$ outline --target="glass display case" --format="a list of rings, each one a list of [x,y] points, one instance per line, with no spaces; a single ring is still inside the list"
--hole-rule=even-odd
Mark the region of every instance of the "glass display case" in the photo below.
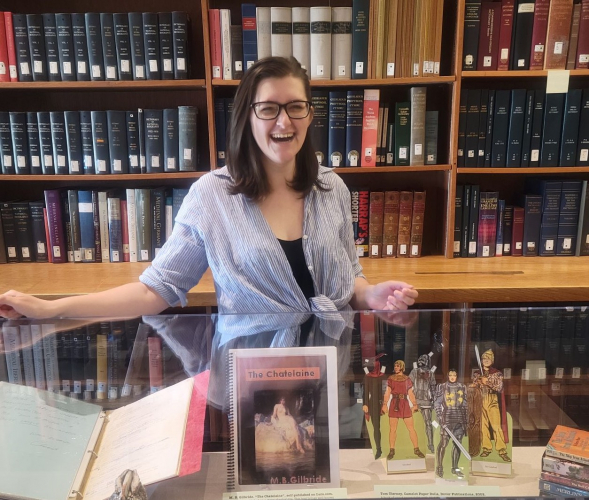
[[[20,320],[0,322],[0,497],[102,499],[125,487],[152,498],[339,498],[451,496],[569,496],[589,491],[589,452],[578,439],[589,426],[588,358],[589,310],[585,307],[550,308],[412,310],[404,312],[357,312],[349,310],[316,314],[179,315],[126,318]]]

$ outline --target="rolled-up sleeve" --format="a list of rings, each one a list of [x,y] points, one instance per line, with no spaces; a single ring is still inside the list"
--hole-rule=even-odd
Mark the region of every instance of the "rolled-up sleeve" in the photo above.
[[[208,267],[205,245],[198,227],[199,212],[198,192],[194,184],[185,199],[175,221],[173,232],[153,261],[151,266],[143,272],[139,279],[143,283],[155,291],[172,307],[180,304],[184,307],[187,303],[186,296],[189,290],[197,284]]]

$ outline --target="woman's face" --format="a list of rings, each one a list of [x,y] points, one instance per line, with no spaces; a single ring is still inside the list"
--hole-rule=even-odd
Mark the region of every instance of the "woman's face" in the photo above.
[[[294,173],[295,157],[303,145],[312,117],[312,110],[306,118],[298,119],[289,118],[284,108],[281,108],[277,118],[269,120],[259,119],[251,109],[250,122],[253,136],[256,142],[264,156],[264,164],[265,168],[272,167],[291,168]],[[267,78],[259,83],[254,102],[265,102],[270,101],[283,104],[293,101],[307,101],[303,83],[300,79],[289,76],[282,78]]]

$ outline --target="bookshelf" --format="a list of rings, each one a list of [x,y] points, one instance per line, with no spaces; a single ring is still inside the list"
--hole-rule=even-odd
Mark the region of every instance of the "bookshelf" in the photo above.
[[[462,71],[462,55],[465,0],[444,0],[440,75],[414,78],[371,78],[363,80],[311,80],[312,89],[333,90],[378,88],[385,103],[407,99],[410,87],[426,86],[429,101],[439,111],[438,164],[419,167],[363,167],[334,169],[349,187],[363,186],[373,190],[425,190],[427,195],[423,252],[420,259],[362,259],[368,278],[376,282],[391,277],[412,282],[421,292],[420,303],[508,301],[581,301],[589,295],[582,285],[561,283],[555,276],[570,276],[572,284],[581,271],[585,258],[531,259],[452,259],[456,184],[477,183],[485,190],[498,189],[514,199],[530,176],[589,180],[589,167],[522,168],[457,168],[457,151],[460,93],[463,88],[541,88],[546,85],[547,71]],[[198,108],[197,138],[199,162],[198,172],[145,175],[0,175],[0,201],[41,199],[44,189],[122,189],[132,187],[187,187],[205,173],[217,167],[214,106],[216,97],[232,97],[240,81],[212,79],[208,8],[230,8],[234,25],[241,19],[241,0],[170,0],[151,0],[147,3],[136,0],[89,2],[83,8],[70,0],[57,0],[48,7],[44,2],[7,0],[2,8],[7,11],[32,13],[89,11],[103,12],[186,11],[189,19],[189,80],[73,82],[20,82],[0,83],[0,111],[95,110],[174,107],[180,105],[192,105]],[[52,265],[19,263],[2,267],[1,288],[17,288],[40,296],[55,297],[70,293],[88,293],[134,280],[148,264],[78,264]],[[190,305],[215,306],[213,281],[208,273],[202,282],[189,295]],[[571,70],[571,85],[589,88],[589,70]],[[301,6],[327,5],[323,0],[302,0]],[[351,0],[334,0],[329,6],[351,6]],[[255,5],[270,7],[282,3],[271,0],[262,0]],[[46,280],[39,278],[42,273],[50,277]],[[509,277],[509,284],[504,279],[504,271]],[[531,274],[538,279],[527,280]]]

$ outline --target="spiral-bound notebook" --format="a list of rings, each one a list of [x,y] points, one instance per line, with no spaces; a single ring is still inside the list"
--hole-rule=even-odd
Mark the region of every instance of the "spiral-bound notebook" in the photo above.
[[[229,352],[230,415],[231,449],[228,464],[228,490],[253,490],[273,488],[339,487],[339,435],[338,428],[336,347],[304,347],[298,348],[234,349]]]
[[[43,500],[101,500],[110,496],[114,491],[115,480],[126,469],[137,470],[141,481],[146,485],[199,470],[202,451],[202,437],[209,373],[205,372],[107,414],[97,405],[30,387],[0,382],[0,498]]]

